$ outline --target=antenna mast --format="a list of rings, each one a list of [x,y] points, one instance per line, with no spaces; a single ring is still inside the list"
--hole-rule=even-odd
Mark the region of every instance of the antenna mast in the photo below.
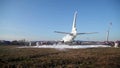
[[[112,21],[110,24],[109,22],[109,27],[108,27],[106,40],[108,43],[109,39],[109,35],[110,29],[112,25]]]

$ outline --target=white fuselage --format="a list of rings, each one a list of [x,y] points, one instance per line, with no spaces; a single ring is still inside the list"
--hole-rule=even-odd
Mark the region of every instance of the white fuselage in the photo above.
[[[65,42],[71,42],[76,38],[77,34],[76,28],[73,28],[71,32],[71,34],[66,34],[68,35],[64,36],[62,40]]]
[[[65,42],[71,42],[75,39],[76,35],[68,35],[70,34],[66,35],[65,38],[64,36],[62,40]]]

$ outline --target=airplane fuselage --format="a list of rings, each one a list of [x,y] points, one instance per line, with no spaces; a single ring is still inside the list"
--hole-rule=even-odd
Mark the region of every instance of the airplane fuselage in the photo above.
[[[65,42],[72,42],[76,37],[76,35],[71,35],[69,34],[65,36],[65,38],[64,36],[62,40]]]

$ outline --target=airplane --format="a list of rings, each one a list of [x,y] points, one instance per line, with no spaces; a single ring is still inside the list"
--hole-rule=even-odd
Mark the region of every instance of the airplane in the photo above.
[[[77,11],[75,11],[73,21],[72,29],[70,33],[66,32],[57,31],[53,31],[56,33],[67,34],[67,35],[63,37],[61,41],[64,43],[68,43],[74,41],[74,39],[75,39],[77,35],[88,34],[99,33],[97,32],[84,33],[77,33],[76,23]]]

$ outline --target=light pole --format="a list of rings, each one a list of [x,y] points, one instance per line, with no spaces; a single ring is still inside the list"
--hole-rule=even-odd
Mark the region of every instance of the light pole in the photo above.
[[[109,39],[109,35],[110,29],[112,25],[112,21],[109,25],[107,32],[106,40],[108,43]]]

